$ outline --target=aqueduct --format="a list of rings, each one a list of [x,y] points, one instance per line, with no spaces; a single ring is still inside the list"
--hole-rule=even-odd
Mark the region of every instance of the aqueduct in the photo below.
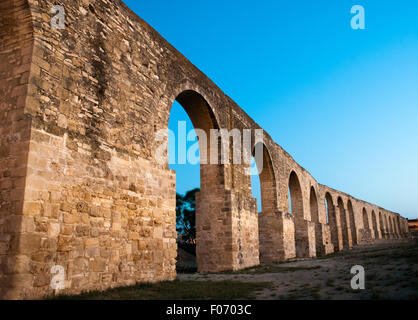
[[[175,172],[155,161],[156,144],[154,138],[157,131],[168,127],[171,106],[176,99],[187,112],[196,128],[261,129],[240,107],[174,48],[119,0],[2,0],[0,4],[0,188],[0,293],[3,298],[36,298],[51,294],[51,266],[60,265],[65,269],[65,292],[77,293],[82,290],[101,289],[138,282],[174,279],[177,249],[175,219]],[[251,192],[250,177],[244,173],[244,165],[218,164],[201,164],[201,191],[197,198],[197,258],[200,271],[237,270],[262,263],[323,255],[373,241],[379,238],[403,238],[407,231],[407,220],[398,214],[320,184],[265,132],[263,144],[263,170],[260,175],[263,212],[259,213]],[[65,29],[51,29],[51,7],[60,3],[65,9]],[[291,214],[288,193],[289,188],[291,195]]]

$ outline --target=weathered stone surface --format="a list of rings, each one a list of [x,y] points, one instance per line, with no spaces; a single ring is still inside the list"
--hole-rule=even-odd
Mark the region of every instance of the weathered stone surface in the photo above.
[[[61,0],[66,12],[65,30],[55,30],[50,27],[52,0],[3,0],[0,5],[1,26],[0,31],[0,223],[1,298],[33,298],[52,294],[50,268],[60,264],[65,270],[65,292],[77,293],[83,290],[98,289],[144,281],[172,280],[176,277],[175,173],[157,161],[156,130],[167,128],[171,106],[175,99],[181,103],[198,129],[261,129],[254,121],[210,80],[119,0]],[[251,195],[251,183],[243,165],[201,165],[201,190],[197,197],[197,256],[199,271],[235,270],[267,262],[326,254],[380,237],[399,238],[406,234],[406,220],[398,215],[320,184],[265,133],[263,151],[264,169],[260,175],[263,212],[258,213],[255,199]],[[292,214],[289,209],[288,187],[292,192]]]

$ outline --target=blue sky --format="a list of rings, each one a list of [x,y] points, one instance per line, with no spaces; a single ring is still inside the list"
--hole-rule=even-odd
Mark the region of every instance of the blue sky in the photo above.
[[[414,0],[396,2],[383,0],[367,1],[324,0],[264,1],[224,1],[156,0],[150,1],[124,0],[127,5],[154,28],[233,99],[287,151],[321,183],[402,214],[410,218],[418,217],[418,1]],[[178,192],[182,193],[199,185],[199,167],[187,165],[174,165],[177,175]],[[350,28],[351,7],[357,4],[364,5],[366,30],[354,30]],[[176,128],[179,120],[188,120],[182,108],[174,105],[169,127]]]

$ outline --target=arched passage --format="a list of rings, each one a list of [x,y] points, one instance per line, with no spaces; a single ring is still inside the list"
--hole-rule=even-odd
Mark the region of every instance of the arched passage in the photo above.
[[[400,219],[399,215],[398,217],[397,215],[396,222],[397,220],[397,225],[399,233],[399,236],[402,237],[403,235],[403,230],[401,226]]]
[[[325,197],[327,212],[328,219],[328,223],[330,227],[331,239],[331,241],[334,247],[334,251],[340,251],[339,240],[337,223],[337,219],[333,202],[332,197],[329,193],[326,193]]]
[[[395,237],[395,232],[394,227],[393,220],[391,216],[389,216],[390,228],[392,236],[393,237]]]
[[[348,200],[348,201],[347,205],[350,222],[350,228],[352,237],[352,241],[353,245],[357,244],[357,233],[355,221],[354,212],[351,200]]]
[[[363,213],[362,211],[363,219],[363,229],[366,230],[370,229],[369,225],[369,221],[367,212],[365,208],[363,208]]]
[[[395,217],[392,216],[393,230],[393,232],[396,238],[398,238],[398,231],[397,229]]]
[[[378,230],[376,214],[374,210],[372,212],[372,222],[373,226],[374,236],[375,239],[379,238],[379,234]]]
[[[345,210],[343,201],[341,197],[339,197],[338,200],[338,206],[340,218],[340,222],[342,235],[343,244],[343,248],[349,248],[349,244],[348,231],[346,216],[346,210]]]
[[[256,163],[262,160],[257,157],[254,158],[258,169],[260,183],[261,203],[262,211],[258,214],[259,246],[259,258],[261,263],[276,262],[284,259],[283,238],[282,229],[276,212],[277,204],[277,200],[276,183],[274,171],[270,154],[263,143],[263,152],[262,163]],[[257,148],[254,146],[253,151],[253,155]]]
[[[379,224],[380,226],[381,238],[385,238],[386,237],[385,234],[385,229],[383,220],[382,215],[381,211],[380,213],[379,211]]]
[[[290,196],[289,203],[290,212],[292,212],[295,229],[295,235],[296,257],[309,257],[309,241],[308,237],[307,224],[305,218],[304,220],[303,201],[302,190],[300,184],[299,179],[296,173],[293,170],[290,175],[289,182],[289,192]]]
[[[261,160],[257,157],[254,158],[257,166],[259,169],[260,188],[261,194],[262,212],[270,212],[274,211],[277,207],[276,181],[275,178],[274,171],[270,155],[265,145],[263,144],[263,152],[262,163],[256,163]],[[256,147],[253,147],[253,156],[255,151]]]
[[[390,238],[390,226],[389,224],[387,215],[385,213],[384,218],[385,228],[386,238]]]
[[[252,197],[256,200],[257,212],[260,213],[262,212],[261,190],[260,182],[260,178],[258,172],[258,171],[254,157],[251,157],[251,164],[250,168],[251,172],[251,189]]]
[[[315,240],[316,252],[317,256],[323,255],[325,254],[325,250],[323,242],[322,229],[322,225],[319,220],[318,200],[316,195],[315,188],[312,186],[310,190],[310,209],[311,219],[312,221],[315,225]]]
[[[192,90],[187,90],[180,93],[175,99],[181,106],[187,114],[194,128],[194,136],[192,131],[187,132],[182,121],[178,121],[178,130],[176,145],[174,152],[174,161],[176,166],[187,166],[193,163],[200,163],[200,192],[194,192],[195,210],[195,226],[196,258],[198,271],[218,271],[232,268],[232,252],[226,252],[224,247],[231,244],[231,235],[225,232],[224,221],[231,226],[232,221],[221,220],[225,214],[222,210],[225,196],[222,192],[224,184],[223,173],[223,167],[220,162],[210,163],[211,138],[210,129],[219,129],[219,124],[211,107],[202,95]],[[192,136],[197,137],[195,144],[191,148],[186,148],[186,142]],[[214,144],[220,158],[219,144],[216,140]],[[190,179],[191,172],[185,172],[184,179]],[[169,139],[176,139],[176,136],[172,137],[169,132]],[[177,185],[179,182],[179,177],[177,177]]]

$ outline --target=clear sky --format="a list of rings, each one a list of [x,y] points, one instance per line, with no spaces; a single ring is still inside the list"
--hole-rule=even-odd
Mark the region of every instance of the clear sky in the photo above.
[[[239,1],[155,0],[151,1],[123,0],[127,5],[154,28],[234,100],[288,152],[321,183],[348,193],[355,197],[371,202],[410,218],[418,218],[418,0],[387,1],[305,0],[282,1],[278,0]],[[199,185],[199,166],[174,165],[178,175],[178,192],[182,193]],[[361,4],[365,10],[366,30],[353,30],[350,26],[351,6]],[[179,106],[174,106],[170,121],[170,128],[177,128],[177,120],[187,120],[187,116]]]

